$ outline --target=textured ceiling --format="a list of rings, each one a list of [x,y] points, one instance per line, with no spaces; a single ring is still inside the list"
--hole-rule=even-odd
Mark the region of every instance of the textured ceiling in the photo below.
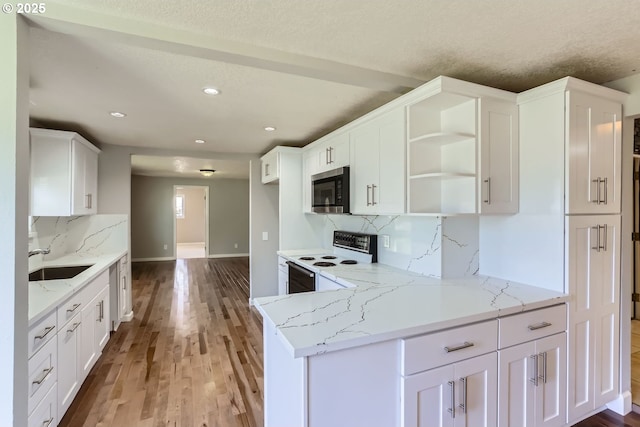
[[[636,0],[459,0],[455,1],[433,0],[218,0],[185,2],[160,0],[60,0],[48,3],[44,21],[33,20],[31,55],[31,115],[38,123],[81,131],[100,143],[203,152],[261,154],[277,144],[303,145],[398,96],[404,89],[442,74],[517,92],[569,75],[602,84],[640,71],[640,3]],[[209,84],[222,90],[222,95],[206,98],[200,90]],[[106,114],[113,110],[125,111],[128,118],[116,120]],[[160,45],[149,42],[163,37],[173,39]],[[61,23],[56,28],[47,27],[47,19]],[[271,124],[278,130],[269,134],[262,129]],[[208,143],[196,146],[194,139],[205,139]]]

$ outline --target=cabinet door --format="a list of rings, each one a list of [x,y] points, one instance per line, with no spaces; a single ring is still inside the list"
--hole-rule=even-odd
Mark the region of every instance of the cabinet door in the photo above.
[[[97,198],[98,182],[98,154],[87,148],[85,163],[85,177],[84,184],[85,192],[88,196],[89,200],[86,210],[86,214],[96,214],[97,210],[98,196]]]
[[[374,196],[378,193],[380,160],[379,162],[379,143],[380,139],[378,122],[374,121],[365,124],[351,132],[351,148],[352,152],[351,161],[351,200],[352,204],[351,209],[352,213],[361,214],[374,214],[376,210],[374,203]]]
[[[438,427],[453,426],[456,413],[455,402],[455,388],[457,384],[454,380],[454,369],[452,364],[443,367],[401,378],[401,427]]]
[[[100,293],[97,298],[96,308],[97,310],[97,314],[95,322],[95,346],[98,357],[106,345],[110,337],[110,320],[109,315],[110,311],[109,288],[107,285]]]
[[[498,351],[499,360],[498,417],[498,427],[518,426],[525,427],[535,427],[534,412],[535,390],[536,386],[532,380],[533,376],[533,368],[531,356],[535,354],[535,342],[529,342]]]
[[[319,162],[319,172],[327,171],[349,165],[350,155],[350,140],[349,133],[346,132],[339,135],[335,136],[321,144],[316,153],[318,164]]]
[[[622,117],[620,104],[589,95],[573,91],[566,94],[568,136],[567,147],[568,169],[566,185],[567,203],[565,207],[566,213],[572,214],[581,213],[619,213],[621,208],[620,202],[621,158],[621,123]]]
[[[488,354],[469,359],[455,364],[455,375],[454,379],[457,383],[455,404],[456,408],[454,425],[458,427],[492,427],[497,425],[497,353],[493,352]]]
[[[536,390],[535,427],[559,427],[565,425],[566,415],[566,332],[541,339],[536,342],[536,352],[539,358],[540,376]]]
[[[269,183],[274,181],[279,178],[278,151],[271,151],[261,158],[261,179],[263,184]]]
[[[406,156],[405,151],[405,131],[406,127],[405,118],[405,112],[404,108],[399,108],[381,117],[378,122],[379,136],[379,183],[377,188],[373,190],[373,201],[376,214],[400,214],[406,211],[405,202],[406,198],[405,191],[406,176],[405,167]]]
[[[603,216],[574,216],[567,219],[568,240],[567,244],[568,290],[572,297],[569,315],[568,400],[569,422],[576,420],[603,404],[615,398],[618,385],[618,353],[619,333],[618,324],[619,298],[618,289],[620,273],[619,269],[620,223],[620,216],[601,215]]]
[[[311,188],[311,176],[317,173],[319,169],[318,158],[318,153],[316,149],[304,152],[303,157],[303,192],[303,212],[311,212],[312,189]]]
[[[121,267],[119,274],[119,285],[118,308],[118,314],[120,320],[127,314],[127,306],[128,296],[130,292],[130,284],[128,278],[128,273],[126,265],[125,263],[125,267]]]
[[[95,344],[97,340],[96,335],[96,323],[100,313],[100,304],[97,296],[84,306],[81,312],[82,326],[79,330],[81,331],[81,335],[79,351],[79,366],[81,370],[80,379],[81,383],[86,378],[89,372],[97,360],[98,354]]]
[[[519,193],[519,165],[518,108],[515,104],[483,97],[480,101],[480,184],[479,212],[483,214],[513,214],[518,212]]]
[[[92,156],[94,153],[86,146],[77,140],[73,139],[71,143],[72,171],[71,190],[72,198],[71,215],[82,215],[92,213],[93,209],[92,207],[95,203],[95,192],[91,187],[95,185],[97,188],[97,174],[94,180],[90,175],[97,172],[97,156],[94,163]]]
[[[82,371],[79,367],[79,359],[78,355],[80,350],[82,326],[81,323],[81,313],[79,313],[58,332],[58,383],[57,387],[58,405],[58,417],[62,418],[76,394],[82,381],[80,377]]]

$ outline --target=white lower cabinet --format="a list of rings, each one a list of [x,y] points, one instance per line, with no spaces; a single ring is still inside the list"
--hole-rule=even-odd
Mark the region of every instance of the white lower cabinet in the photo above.
[[[28,427],[53,427],[57,426],[59,420],[57,410],[57,387],[52,387],[28,418]]]
[[[79,365],[80,361],[81,337],[82,329],[81,330],[82,317],[81,313],[77,313],[67,324],[62,327],[58,334],[58,408],[57,412],[61,418],[66,412],[77,392],[81,384],[82,369]]]
[[[498,427],[504,427],[516,426],[521,427],[553,427],[566,425],[566,333],[560,333],[552,336],[514,346],[498,352],[499,375],[498,418]]]
[[[402,408],[401,419],[401,427],[440,427],[449,426],[488,427],[496,425],[497,411],[495,396],[497,395],[497,354],[491,353],[402,378],[401,393]]]

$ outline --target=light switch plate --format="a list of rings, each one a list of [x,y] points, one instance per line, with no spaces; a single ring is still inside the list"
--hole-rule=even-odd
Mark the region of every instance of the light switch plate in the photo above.
[[[383,247],[388,248],[390,247],[390,236],[388,235],[383,235]]]
[[[268,233],[269,232],[266,231],[262,232],[262,239],[263,241],[267,241],[268,239]]]

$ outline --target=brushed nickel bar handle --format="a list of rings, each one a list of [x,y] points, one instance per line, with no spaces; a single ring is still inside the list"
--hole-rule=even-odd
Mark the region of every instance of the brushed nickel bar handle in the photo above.
[[[529,324],[528,329],[532,331],[540,329],[551,326],[553,324],[545,321],[542,322],[537,324],[530,325]]]
[[[329,147],[329,163],[334,163],[333,156],[333,147]]]
[[[530,356],[530,357],[534,362],[533,364],[534,368],[534,372],[533,377],[528,380],[537,387],[538,385],[538,354]]]
[[[542,374],[541,378],[544,384],[548,383],[547,382],[547,352],[543,352],[545,353],[540,353],[541,359],[542,357],[543,367]]]
[[[81,304],[79,303],[77,303],[73,305],[71,309],[67,309],[66,311],[69,312],[74,312]]]
[[[371,206],[370,198],[369,195],[369,191],[371,187],[370,185],[367,185],[367,206]]]
[[[467,377],[463,377],[459,379],[462,384],[462,402],[457,406],[462,410],[462,414],[467,412],[466,406],[467,407]]]
[[[591,229],[596,231],[596,239],[595,246],[591,246],[591,249],[600,252],[600,226],[598,225],[596,226],[592,226]]]
[[[452,418],[455,419],[455,382],[453,381],[448,381],[448,385],[450,386],[450,396],[451,406],[452,407],[448,408],[448,412],[450,413]]]
[[[484,180],[485,181],[483,182],[487,184],[487,196],[483,203],[485,203],[489,205],[491,204],[491,179],[490,177]]]
[[[599,177],[596,179],[592,179],[591,182],[596,184],[596,197],[591,199],[592,204],[593,203],[600,204],[600,179]]]
[[[444,350],[448,353],[453,352],[467,348],[474,346],[474,343],[465,341],[463,344],[456,346],[451,347],[447,346],[444,347]]]
[[[43,426],[41,427],[49,427],[53,421],[54,419],[52,416],[50,419],[43,421]]]
[[[68,333],[71,333],[75,331],[81,323],[82,322],[77,322],[76,324],[75,322],[72,328],[67,330]]]
[[[603,231],[603,241],[601,245],[600,243],[600,239],[598,242],[600,250],[607,251],[607,224],[602,225],[604,226],[599,226]]]
[[[372,197],[371,196],[372,204],[372,205],[376,205],[377,204],[375,200],[375,189],[378,187],[374,184],[371,185],[372,189],[371,193]]]
[[[33,381],[32,384],[38,384],[38,385],[43,383],[53,370],[54,368],[52,365],[50,368],[46,369],[43,370],[43,375],[38,379]]]
[[[34,338],[34,340],[38,339],[42,339],[46,337],[54,328],[55,330],[55,326],[50,326],[46,327],[41,335],[36,335]]]

